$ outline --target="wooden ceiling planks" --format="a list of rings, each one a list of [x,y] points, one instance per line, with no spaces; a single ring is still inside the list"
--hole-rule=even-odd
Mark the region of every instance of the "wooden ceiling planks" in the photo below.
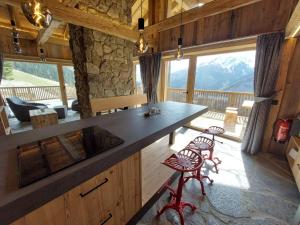
[[[263,1],[261,0],[215,0],[213,1],[208,3],[201,7],[198,7],[182,13],[182,20],[183,24],[196,21],[202,18],[218,14],[232,10],[238,8],[258,2]],[[151,33],[160,32],[166,30],[171,29],[179,25],[180,23],[180,15],[176,15],[165,20],[148,27],[146,27],[145,31],[147,34]]]
[[[296,4],[297,0],[285,0],[284,2],[280,0],[265,0],[249,5],[219,14],[199,19],[199,20],[184,25],[183,43],[185,47],[228,40],[230,39],[234,39],[282,30],[284,30]],[[164,51],[171,50],[177,48],[177,43],[172,42],[172,40],[177,38],[176,33],[171,31],[175,28],[160,32],[159,50]],[[190,28],[194,26],[194,30]]]

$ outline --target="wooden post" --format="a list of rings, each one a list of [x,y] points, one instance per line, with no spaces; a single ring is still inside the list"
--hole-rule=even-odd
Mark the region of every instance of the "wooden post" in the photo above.
[[[169,67],[169,63],[170,62],[162,60],[164,61],[162,61],[161,70],[161,78],[160,82],[161,80],[160,87],[160,101],[166,101],[167,95],[167,87],[168,81]]]
[[[187,97],[186,99],[187,103],[192,103],[193,101],[194,90],[195,82],[196,70],[197,58],[198,57],[193,55],[193,56],[190,57],[189,64],[188,76],[187,89]]]
[[[62,64],[57,64],[58,75],[60,87],[61,97],[61,101],[62,99],[63,105],[64,105],[68,107],[68,103],[66,90],[64,78],[63,69]]]

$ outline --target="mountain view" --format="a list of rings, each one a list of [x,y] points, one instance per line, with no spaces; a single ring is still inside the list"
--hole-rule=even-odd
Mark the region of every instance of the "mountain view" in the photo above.
[[[197,57],[197,64],[195,85],[195,89],[206,90],[216,90],[238,92],[253,92],[254,74],[255,51],[245,51],[247,52],[242,52],[221,54],[208,56],[201,56]],[[176,88],[186,88],[186,83],[188,71],[188,60],[183,60],[181,61],[172,61],[170,70],[169,87]]]

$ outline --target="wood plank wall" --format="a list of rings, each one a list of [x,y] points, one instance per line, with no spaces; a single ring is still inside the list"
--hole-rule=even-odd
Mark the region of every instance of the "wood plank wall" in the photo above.
[[[232,39],[240,38],[250,36],[282,30],[284,30],[288,22],[292,12],[298,0],[264,0],[261,2],[257,3],[240,8],[224,13],[200,19],[200,20],[187,24],[183,26],[183,41],[185,47],[210,43]],[[180,27],[177,27],[169,30],[163,31],[159,34],[159,51],[165,51],[175,49],[177,45],[177,38],[179,37]]]
[[[283,154],[288,144],[280,144],[275,142],[272,137],[273,125],[276,120],[280,118],[293,118],[300,113],[300,75],[299,77],[300,65],[299,63],[300,59],[300,36],[298,39],[294,38],[292,39],[286,40],[284,48],[282,53],[279,77],[277,84],[276,93],[276,98],[278,101],[278,105],[273,105],[270,112],[267,125],[262,147],[264,151],[272,152],[278,154]]]

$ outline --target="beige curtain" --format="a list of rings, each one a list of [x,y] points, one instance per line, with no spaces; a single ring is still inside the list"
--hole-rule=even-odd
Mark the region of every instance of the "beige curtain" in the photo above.
[[[280,55],[284,40],[284,32],[279,32],[277,33],[267,34],[259,36],[257,40],[256,53],[255,67],[254,76],[254,93],[255,97],[261,98],[265,99],[263,101],[255,102],[251,112],[249,118],[242,144],[242,151],[246,152],[250,154],[254,154],[260,151],[265,129],[267,118],[268,117],[272,101],[272,97],[275,91],[276,82],[278,78],[279,65]]]

